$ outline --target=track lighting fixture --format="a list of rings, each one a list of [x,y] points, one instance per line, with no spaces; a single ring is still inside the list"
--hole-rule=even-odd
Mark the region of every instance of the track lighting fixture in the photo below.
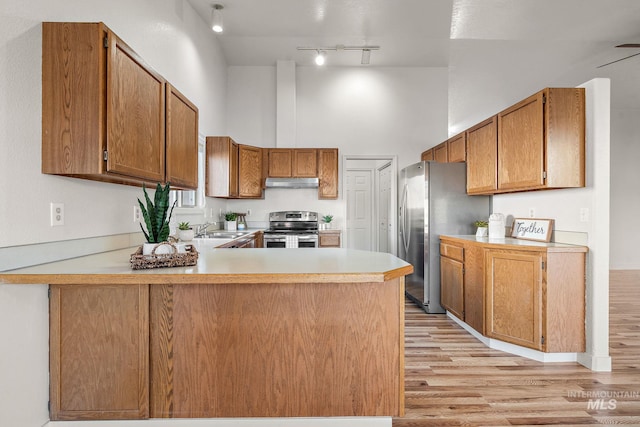
[[[219,4],[214,4],[212,7],[212,11],[211,26],[212,30],[217,33],[223,33],[223,21],[222,12],[223,6]]]
[[[353,46],[337,45],[334,47],[297,47],[298,50],[311,50],[316,52],[315,61],[316,65],[324,65],[326,60],[326,52],[329,51],[356,50],[362,51],[361,64],[366,65],[370,64],[370,58],[372,50],[379,50],[381,46],[372,46],[368,45],[358,46]]]

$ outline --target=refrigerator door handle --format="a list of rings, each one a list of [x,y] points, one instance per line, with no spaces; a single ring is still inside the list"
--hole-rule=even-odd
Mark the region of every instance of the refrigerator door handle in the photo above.
[[[410,234],[411,233],[407,234],[407,225],[408,215],[407,206],[408,190],[408,186],[409,185],[405,184],[403,190],[403,194],[402,196],[400,212],[401,217],[400,226],[401,224],[402,239],[405,251],[405,254],[408,253],[408,250],[410,242]]]

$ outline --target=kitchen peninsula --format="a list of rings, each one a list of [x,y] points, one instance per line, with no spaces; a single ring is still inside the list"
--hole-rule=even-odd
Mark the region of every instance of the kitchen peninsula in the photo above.
[[[403,415],[404,276],[412,272],[413,266],[389,254],[341,249],[208,249],[201,252],[196,266],[142,270],[132,270],[129,265],[130,248],[0,273],[0,283],[50,284],[50,414],[52,420],[78,420],[170,418],[285,417],[386,417]]]

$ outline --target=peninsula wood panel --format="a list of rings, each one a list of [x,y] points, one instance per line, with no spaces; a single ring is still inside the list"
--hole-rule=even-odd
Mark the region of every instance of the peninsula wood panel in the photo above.
[[[50,419],[55,420],[107,419],[132,419],[147,418],[149,413],[149,384],[148,312],[149,302],[148,285],[52,285],[50,301]]]
[[[404,340],[403,279],[399,278],[382,283],[341,284],[337,283],[279,284],[230,284],[222,286],[198,285],[158,285],[151,288],[151,416],[176,418],[243,417],[274,417],[374,416],[403,415],[403,344]]]

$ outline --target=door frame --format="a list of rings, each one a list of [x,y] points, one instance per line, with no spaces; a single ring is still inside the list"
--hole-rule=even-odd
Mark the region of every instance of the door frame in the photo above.
[[[391,173],[391,193],[390,197],[391,209],[390,208],[391,216],[389,219],[391,226],[391,232],[389,245],[393,255],[397,256],[397,184],[398,180],[397,155],[347,155],[342,156],[341,176],[343,177],[341,186],[344,196],[343,216],[346,220],[348,210],[346,194],[347,189],[346,182],[346,173],[348,169],[357,169],[347,167],[348,161],[356,161],[360,160],[365,161],[378,160],[390,163]],[[372,202],[375,210],[373,217],[378,219],[378,187],[377,176],[378,168],[374,168],[374,190],[372,193],[373,198]],[[348,232],[344,231],[345,238],[344,247],[347,247]],[[377,227],[372,227],[376,235],[376,247],[377,245]]]

